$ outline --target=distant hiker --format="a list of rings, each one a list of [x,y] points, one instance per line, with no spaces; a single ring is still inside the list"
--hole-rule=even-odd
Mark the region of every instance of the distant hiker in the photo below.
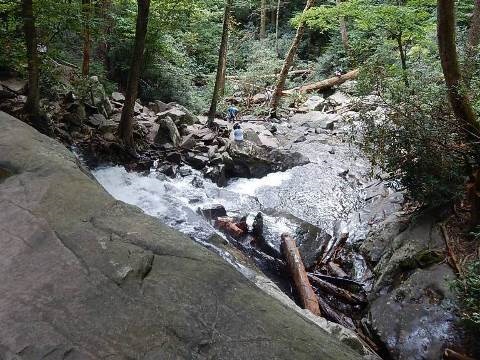
[[[227,120],[230,121],[234,122],[236,120],[237,114],[239,113],[239,109],[232,105],[230,105],[227,110]]]
[[[241,124],[236,123],[233,128],[234,129],[233,131],[234,139],[236,143],[240,143],[243,142],[244,138],[244,134],[243,130],[240,125]]]
[[[337,68],[335,72],[335,76],[339,77],[343,74],[343,70],[341,68]]]

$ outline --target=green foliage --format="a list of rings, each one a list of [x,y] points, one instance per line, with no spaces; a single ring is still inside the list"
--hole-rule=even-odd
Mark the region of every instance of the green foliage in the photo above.
[[[453,288],[456,292],[461,305],[460,308],[461,317],[468,327],[477,332],[480,332],[480,261],[477,260],[470,263],[467,267],[463,278],[458,278],[453,284]]]
[[[368,63],[359,82],[358,90],[362,93],[374,93],[380,95],[381,101],[373,107],[366,105],[369,101],[364,101],[360,106],[360,117],[363,129],[360,145],[374,164],[399,178],[412,197],[428,205],[438,205],[449,201],[458,196],[461,192],[468,161],[471,157],[467,147],[461,145],[465,140],[461,130],[452,115],[449,108],[444,106],[448,100],[442,77],[438,69],[427,63],[419,61],[414,63],[409,73],[409,86],[402,81],[402,71],[398,67],[378,63]],[[424,79],[430,79],[427,84]]]

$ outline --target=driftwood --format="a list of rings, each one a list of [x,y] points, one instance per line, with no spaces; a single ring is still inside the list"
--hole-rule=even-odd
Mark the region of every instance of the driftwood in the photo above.
[[[308,273],[309,275],[313,275],[319,278],[328,282],[339,286],[346,285],[352,285],[356,286],[363,287],[363,284],[354,280],[353,280],[346,278],[332,276],[326,275],[319,273],[316,272],[312,273]]]
[[[349,235],[348,233],[343,233],[328,250],[321,260],[321,264],[325,264],[329,262],[332,257],[334,258],[336,255],[339,249],[343,247],[347,240]]]
[[[215,220],[215,226],[219,229],[224,231],[235,238],[239,238],[243,236],[246,232],[232,220],[234,219],[227,217],[220,217]]]
[[[468,356],[457,352],[453,350],[447,348],[444,352],[444,359],[461,360],[474,360],[474,359]]]
[[[332,273],[336,276],[341,278],[345,278],[348,277],[348,276],[339,265],[333,262],[329,262],[328,261],[327,266],[331,273]]]
[[[342,75],[323,80],[315,83],[309,84],[283,91],[282,94],[285,95],[292,94],[296,92],[304,93],[314,91],[323,91],[329,89],[334,86],[339,85],[349,80],[355,79],[358,75],[359,71],[360,70],[356,69]]]
[[[288,76],[294,77],[300,75],[309,74],[313,71],[309,69],[301,69],[299,70],[295,70],[289,71]],[[248,76],[247,75],[241,76],[230,75],[226,76],[226,79],[231,80],[240,80],[243,78],[248,78]],[[267,74],[265,75],[255,76],[255,78],[275,78],[279,75],[277,74]]]
[[[308,278],[319,288],[323,291],[330,294],[334,296],[343,302],[351,304],[364,304],[367,302],[365,297],[360,295],[355,294],[349,291],[331,284],[313,275],[308,274]]]
[[[318,300],[311,286],[297,247],[294,239],[289,234],[282,234],[281,239],[281,244],[282,252],[285,258],[289,272],[292,278],[303,308],[310,310],[315,315],[321,315]]]
[[[326,301],[319,296],[317,296],[318,303],[324,317],[345,327],[350,329],[355,330],[355,327],[352,320],[348,317],[332,308]]]

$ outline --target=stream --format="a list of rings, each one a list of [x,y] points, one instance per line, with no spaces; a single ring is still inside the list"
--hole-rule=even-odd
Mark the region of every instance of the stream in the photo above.
[[[344,132],[305,133],[305,141],[297,142],[287,140],[304,133],[302,128],[292,129],[279,125],[279,137],[285,136],[284,146],[308,156],[311,163],[293,168],[284,172],[271,173],[261,179],[231,179],[226,187],[220,187],[203,177],[202,173],[188,167],[183,167],[176,178],[172,179],[152,169],[149,174],[130,172],[119,166],[100,168],[93,171],[94,176],[112,196],[127,203],[134,205],[168,225],[203,243],[217,231],[208,220],[199,214],[199,209],[218,204],[223,205],[229,216],[241,217],[262,212],[264,225],[264,237],[271,247],[279,250],[281,234],[285,232],[295,234],[304,227],[317,229],[313,241],[320,240],[318,234],[322,231],[332,236],[332,242],[343,233],[349,233],[349,243],[365,237],[372,214],[371,199],[384,197],[392,192],[385,182],[370,179],[370,165],[357,149],[345,141]],[[361,255],[353,254],[353,278],[363,283],[368,291],[371,275]]]

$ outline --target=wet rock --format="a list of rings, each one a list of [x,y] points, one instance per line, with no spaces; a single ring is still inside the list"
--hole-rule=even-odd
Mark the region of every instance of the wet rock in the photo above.
[[[161,165],[158,169],[158,171],[172,178],[175,178],[177,173],[178,166],[173,164],[163,164],[165,165]]]
[[[384,344],[393,358],[405,360],[442,359],[445,347],[454,342],[457,335],[455,323],[457,319],[455,313],[455,297],[450,290],[449,283],[456,277],[448,264],[439,264],[425,269],[418,269],[406,280],[389,293],[383,294],[371,302],[369,314],[371,321],[371,326],[374,332]]]
[[[334,149],[333,147],[329,149],[328,152],[331,154],[335,154],[335,147]]]
[[[216,165],[209,167],[205,170],[205,176],[210,179],[216,184],[221,187],[222,187],[227,185],[227,179],[226,175],[225,166],[224,164],[216,164]]]
[[[436,217],[431,213],[425,213],[412,221],[408,228],[390,241],[374,270],[377,276],[374,291],[379,292],[384,286],[389,286],[406,271],[413,270],[420,267],[425,267],[433,263],[443,261],[444,257],[445,245],[443,236],[439,227],[436,222]]]
[[[134,114],[137,115],[141,114],[143,112],[144,108],[140,103],[136,101],[134,105]]]
[[[272,135],[276,133],[277,133],[278,129],[278,127],[274,124],[273,123],[270,127],[270,131]]]
[[[158,144],[164,144],[170,142],[175,148],[180,142],[181,137],[175,124],[171,118],[167,116],[162,118],[157,119],[157,121],[159,128],[155,137],[154,142]]]
[[[326,101],[323,97],[318,95],[314,95],[309,98],[302,106],[310,111],[317,111],[322,110],[322,108],[326,105]]]
[[[218,145],[211,145],[213,146],[208,146],[208,149],[207,154],[210,159],[214,157],[217,153],[218,149]]]
[[[113,92],[112,95],[112,99],[117,102],[123,103],[125,101],[125,97],[122,93],[118,92]]]
[[[226,217],[227,215],[226,211],[223,205],[219,204],[214,204],[200,209],[200,213],[206,218],[210,220],[214,220],[220,217]]]
[[[388,247],[396,236],[406,229],[408,222],[403,218],[396,214],[390,214],[385,220],[378,224],[374,224],[370,230],[365,240],[360,246],[360,252],[366,258],[369,263],[374,265],[378,263]]]
[[[180,164],[182,161],[182,157],[181,153],[177,152],[171,152],[166,155],[166,159],[171,162],[176,164]]]
[[[207,164],[209,160],[208,157],[201,155],[196,154],[192,152],[188,152],[186,156],[186,162],[194,168],[198,170],[200,170],[204,168]]]
[[[306,141],[307,139],[305,135],[302,135],[300,136],[294,140],[294,143],[298,143]]]
[[[178,169],[178,173],[183,177],[184,177],[188,176],[192,174],[192,169],[188,167],[183,166]]]
[[[197,176],[196,176],[192,179],[191,183],[194,187],[199,188],[204,188],[204,184],[202,180]]]
[[[293,152],[286,150],[274,149],[272,150],[260,147],[248,141],[245,141],[241,144],[234,144],[229,148],[228,153],[232,160],[232,164],[226,168],[229,176],[238,177],[262,177],[271,172],[280,171],[284,171],[293,167],[309,163],[308,158],[297,152]]]
[[[321,255],[325,245],[331,240],[331,236],[324,230],[307,222],[303,222],[297,229],[294,236],[301,256],[306,269],[313,267],[316,263]]]

